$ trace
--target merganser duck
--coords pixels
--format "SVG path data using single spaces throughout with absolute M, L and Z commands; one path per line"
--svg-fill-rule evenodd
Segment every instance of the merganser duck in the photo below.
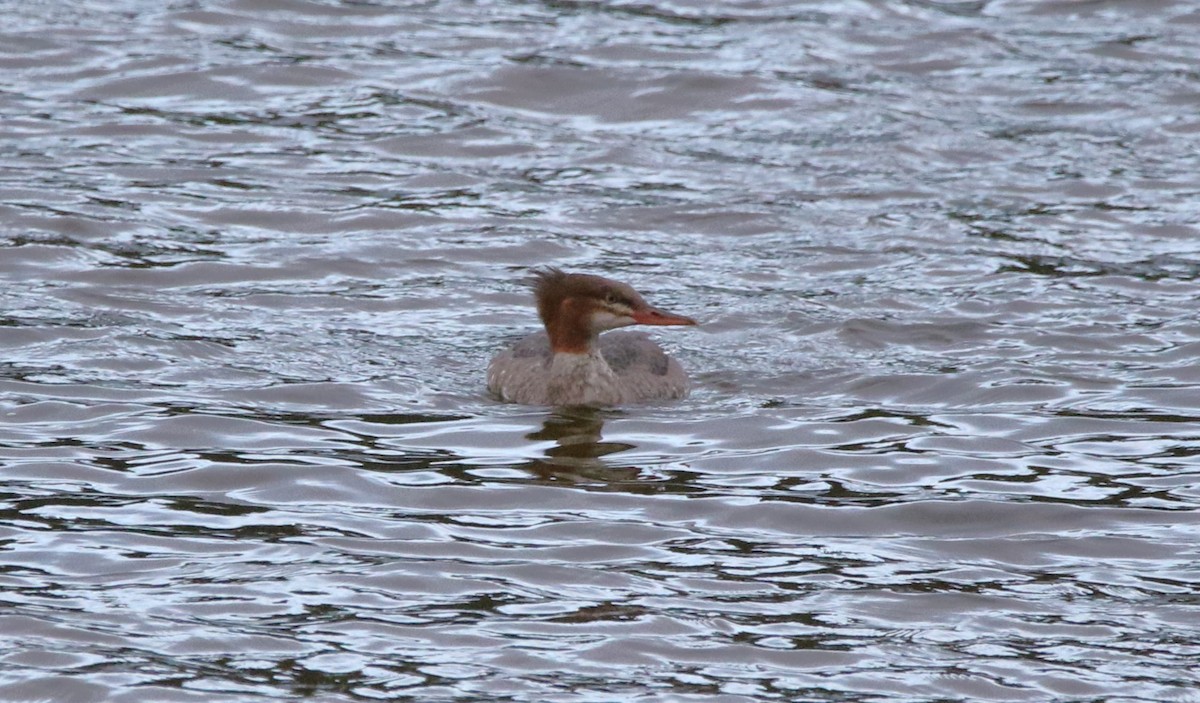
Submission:
M 602 335 L 604 331 L 636 324 L 653 325 L 696 325 L 694 320 L 652 307 L 630 285 L 593 275 L 563 272 L 555 267 L 535 271 L 533 285 L 538 312 L 546 331 L 523 338 L 491 360 L 487 375 L 488 389 L 503 400 L 524 404 L 607 406 L 685 397 L 690 385 L 682 367 L 644 334 L 629 331 Z

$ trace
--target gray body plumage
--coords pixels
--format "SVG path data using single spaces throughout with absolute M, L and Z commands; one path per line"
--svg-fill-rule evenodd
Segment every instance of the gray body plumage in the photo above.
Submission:
M 598 336 L 598 342 L 586 353 L 552 352 L 547 334 L 543 332 L 525 337 L 493 359 L 488 370 L 488 388 L 504 400 L 518 403 L 540 405 L 584 405 L 603 406 L 682 398 L 689 392 L 689 381 L 681 366 L 645 335 L 637 332 L 612 332 Z

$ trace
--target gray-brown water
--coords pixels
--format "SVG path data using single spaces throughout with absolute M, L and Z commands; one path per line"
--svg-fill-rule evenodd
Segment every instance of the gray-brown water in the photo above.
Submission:
M 0 65 L 0 699 L 6 701 L 546 701 L 1200 701 L 1200 3 L 1160 1 L 561 2 L 3 2 Z M 499 404 L 483 393 L 489 354 L 537 325 L 520 278 L 539 263 L 616 276 L 703 326 L 657 335 L 692 373 L 697 390 L 684 402 L 603 412 L 550 411 Z

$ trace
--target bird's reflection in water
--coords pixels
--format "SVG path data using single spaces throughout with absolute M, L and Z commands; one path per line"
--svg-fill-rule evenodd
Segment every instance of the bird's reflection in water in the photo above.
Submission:
M 618 481 L 638 478 L 639 469 L 602 460 L 607 456 L 636 448 L 632 443 L 602 441 L 602 432 L 606 415 L 612 412 L 585 407 L 555 408 L 545 419 L 541 428 L 526 435 L 527 439 L 538 441 L 554 441 L 557 445 L 545 450 L 545 458 L 532 460 L 528 468 L 547 480 L 588 481 Z

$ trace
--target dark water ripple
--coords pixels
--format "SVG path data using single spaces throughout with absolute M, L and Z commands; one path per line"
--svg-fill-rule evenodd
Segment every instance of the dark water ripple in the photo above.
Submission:
M 0 39 L 0 595 L 0 700 L 115 701 L 379 700 L 468 701 L 1187 701 L 1197 699 L 1200 505 L 1200 187 L 1200 9 L 1192 2 L 1015 1 L 386 3 L 240 0 L 152 3 L 8 3 Z M 698 388 L 684 403 L 601 412 L 549 411 L 501 405 L 483 395 L 481 372 L 491 352 L 533 323 L 520 276 L 537 263 L 612 273 L 705 324 L 661 338 L 692 373 Z

